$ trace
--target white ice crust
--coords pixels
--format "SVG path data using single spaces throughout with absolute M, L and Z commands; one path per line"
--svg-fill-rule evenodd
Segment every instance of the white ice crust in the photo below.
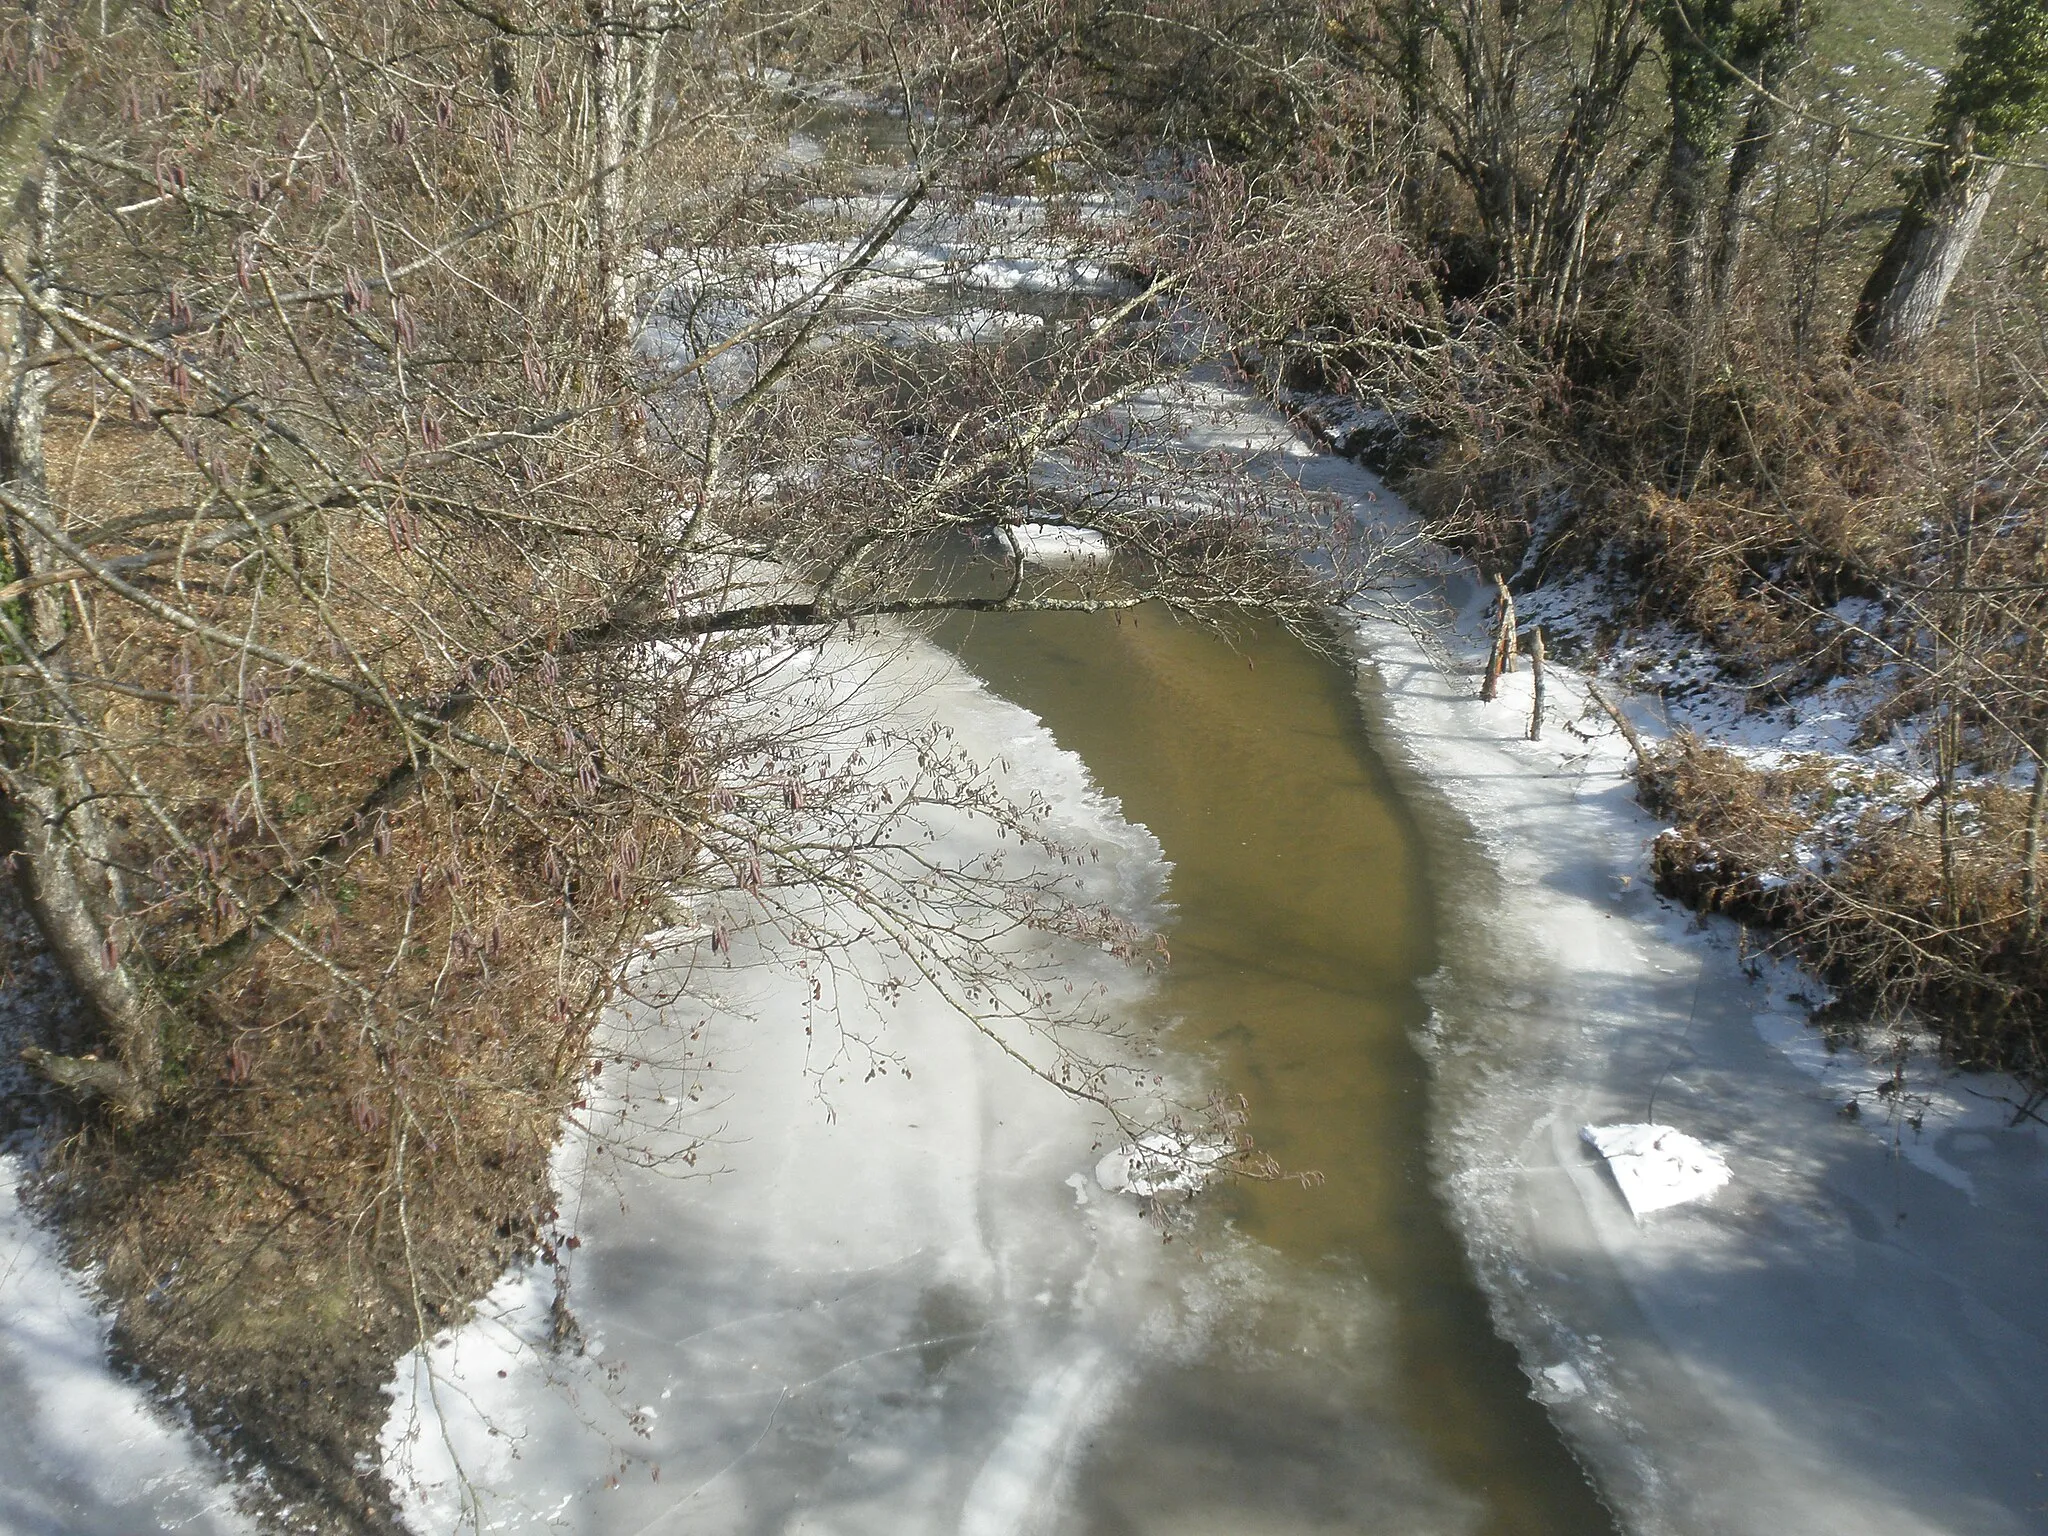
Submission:
M 1101 535 L 1091 530 L 1044 524 L 1029 523 L 1016 526 L 1009 531 L 1025 561 L 1049 568 L 1061 568 L 1099 563 L 1108 557 L 1108 545 Z
M 139 1384 L 116 1375 L 107 1360 L 108 1322 L 76 1274 L 66 1269 L 49 1234 L 35 1225 L 19 1203 L 20 1159 L 0 1155 L 0 1536 L 124 1536 L 147 1529 L 212 1534 L 255 1530 L 235 1509 L 230 1492 L 193 1436 L 167 1420 Z
M 1637 1216 L 1707 1198 L 1729 1181 L 1730 1173 L 1720 1154 L 1675 1127 L 1646 1122 L 1583 1127 L 1581 1137 L 1603 1155 L 1630 1210 Z

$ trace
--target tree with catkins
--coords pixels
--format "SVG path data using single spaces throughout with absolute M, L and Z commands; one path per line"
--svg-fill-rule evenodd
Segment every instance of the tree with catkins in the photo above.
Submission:
M 1133 396 L 1184 365 L 1158 338 L 1158 288 L 1104 295 L 1029 346 L 914 353 L 876 318 L 872 263 L 937 196 L 1004 182 L 1039 153 L 1061 79 L 1055 7 L 935 12 L 888 62 L 895 84 L 942 99 L 879 214 L 850 229 L 808 210 L 815 187 L 773 161 L 775 99 L 731 69 L 713 17 L 635 1 L 426 8 L 401 0 L 161 8 L 50 0 L 0 26 L 10 70 L 0 112 L 0 802 L 20 892 L 85 1012 L 32 1058 L 46 1082 L 117 1128 L 73 1187 L 141 1234 L 105 1250 L 116 1306 L 151 1293 L 160 1263 L 235 1261 L 261 1200 L 289 1187 L 297 1265 L 325 1275 L 395 1350 L 491 1273 L 492 1258 L 423 1265 L 418 1248 L 480 1224 L 497 1262 L 530 1224 L 554 1124 L 574 1098 L 590 1030 L 645 933 L 673 926 L 672 893 L 729 892 L 828 951 L 835 940 L 796 893 L 828 889 L 919 972 L 949 976 L 966 1024 L 1008 1038 L 1088 1024 L 1004 957 L 997 926 L 1144 956 L 1147 941 L 1055 877 L 918 865 L 911 808 L 940 803 L 1037 839 L 1039 822 L 942 741 L 905 737 L 827 750 L 829 699 L 791 702 L 791 656 L 831 657 L 854 628 L 957 611 L 1100 610 L 1161 601 L 1200 619 L 1260 608 L 1309 631 L 1329 604 L 1386 579 L 1385 554 L 1315 500 L 1204 464 L 1204 495 L 1176 496 L 1141 441 L 1101 428 Z M 176 1305 L 149 1311 L 144 1357 L 240 1434 L 313 1435 L 320 1414 L 234 1413 L 215 1319 Z M 1056 580 L 1024 559 L 1019 523 L 1085 529 L 1114 557 Z M 336 1493 L 361 1446 L 255 1450 Z M 791 276 L 776 248 L 808 219 L 837 254 L 826 271 Z M 122 1151 L 175 1132 L 189 1176 L 166 1184 Z M 180 1208 L 193 1168 L 250 1199 Z M 1099 1074 L 1068 1056 L 1052 1080 L 1113 1102 Z

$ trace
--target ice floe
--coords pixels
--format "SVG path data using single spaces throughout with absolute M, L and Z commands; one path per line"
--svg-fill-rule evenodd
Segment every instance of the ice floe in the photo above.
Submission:
M 1632 1213 L 1639 1217 L 1658 1210 L 1707 1198 L 1729 1181 L 1730 1172 L 1722 1156 L 1693 1137 L 1672 1127 L 1647 1122 L 1584 1127 L 1580 1135 L 1604 1157 Z
M 1108 559 L 1108 545 L 1101 535 L 1091 530 L 1044 524 L 1019 524 L 1008 530 L 1022 558 L 1028 562 L 1050 568 L 1095 564 Z
M 1127 1193 L 1146 1199 L 1169 1194 L 1193 1194 L 1218 1174 L 1228 1154 L 1228 1148 L 1218 1141 L 1204 1138 L 1184 1138 L 1157 1131 L 1125 1144 L 1104 1155 L 1095 1166 L 1095 1181 L 1108 1193 Z

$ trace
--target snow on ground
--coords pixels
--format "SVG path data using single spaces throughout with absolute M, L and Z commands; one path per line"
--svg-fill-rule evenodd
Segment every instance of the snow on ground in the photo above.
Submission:
M 899 196 L 878 194 L 807 202 L 798 211 L 833 227 L 815 238 L 720 254 L 674 247 L 646 257 L 645 279 L 657 296 L 636 338 L 636 351 L 647 363 L 679 373 L 708 353 L 707 378 L 715 394 L 729 400 L 753 383 L 762 365 L 755 332 L 780 317 L 807 314 L 830 288 L 841 311 L 810 343 L 814 348 L 857 336 L 905 347 L 991 344 L 1035 332 L 1046 320 L 1021 306 L 1028 300 L 1042 308 L 1077 298 L 1128 296 L 1138 290 L 1128 271 L 1110 260 L 1117 206 L 1102 197 L 1061 198 L 1058 228 L 1052 228 L 1046 199 L 984 196 L 961 206 L 929 201 L 855 274 L 870 229 L 891 215 Z M 1077 249 L 1077 234 L 1092 230 L 1097 252 Z M 962 302 L 967 294 L 993 300 L 996 304 Z
M 20 1159 L 0 1155 L 0 1536 L 128 1536 L 146 1529 L 201 1533 L 251 1531 L 202 1447 L 188 1433 L 168 1423 L 142 1387 L 115 1374 L 106 1360 L 108 1323 L 77 1276 L 66 1268 L 49 1235 L 34 1224 L 19 1203 Z
M 1782 969 L 1757 963 L 1732 924 L 1699 922 L 1650 890 L 1646 850 L 1660 827 L 1634 804 L 1623 746 L 1569 668 L 1549 669 L 1550 720 L 1539 743 L 1525 740 L 1531 697 L 1527 670 L 1507 677 L 1494 704 L 1476 701 L 1488 596 L 1455 572 L 1443 584 L 1457 665 L 1445 670 L 1413 636 L 1383 620 L 1360 618 L 1370 695 L 1388 752 L 1409 769 L 1438 860 L 1445 962 L 1431 984 L 1440 1102 L 1439 1172 L 1505 1333 L 1630 1531 L 1993 1536 L 2048 1530 L 2048 1226 L 2048 1140 L 2037 1122 L 2015 1120 L 2011 1083 L 1944 1073 L 1919 1056 L 1903 1089 L 1878 1095 L 1893 1067 L 1849 1050 L 1827 1059 Z M 1731 1180 L 1710 1200 L 1636 1217 L 1581 1127 L 1650 1121 L 1679 1129 L 1725 1158 Z M 1253 452 L 1267 470 L 1345 499 L 1363 516 L 1401 520 L 1406 510 L 1368 470 L 1307 451 L 1279 416 L 1236 384 L 1210 379 L 1207 440 Z M 1638 704 L 1637 725 L 1654 735 L 1661 723 Z
M 943 238 L 935 231 L 925 241 L 895 240 L 884 246 L 836 295 L 853 306 L 909 301 L 937 302 L 960 292 L 1011 296 L 1122 297 L 1137 291 L 1127 272 L 1104 261 L 1047 253 L 1033 239 L 1015 242 L 1016 249 L 991 254 L 981 243 Z M 763 314 L 806 306 L 855 267 L 866 243 L 858 237 L 786 242 L 721 260 L 708 260 L 703 253 L 672 249 L 650 259 L 648 276 L 664 288 L 735 293 Z

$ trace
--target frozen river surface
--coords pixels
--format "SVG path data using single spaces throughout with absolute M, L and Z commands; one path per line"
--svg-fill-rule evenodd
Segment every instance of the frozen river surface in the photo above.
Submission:
M 1252 1095 L 1252 1131 L 1290 1166 L 1325 1173 L 1322 1187 L 1240 1186 L 1220 1193 L 1174 1241 L 1092 1176 L 1111 1134 L 1098 1113 L 1033 1077 L 966 1026 L 930 987 L 913 987 L 865 1019 L 841 978 L 837 1011 L 811 1007 L 811 978 L 768 942 L 740 935 L 694 979 L 721 1006 L 619 1018 L 607 1083 L 626 1083 L 564 1167 L 576 1237 L 567 1298 L 585 1333 L 581 1349 L 546 1347 L 553 1290 L 541 1271 L 505 1282 L 480 1320 L 416 1363 L 389 1438 L 422 1531 L 446 1529 L 467 1500 L 497 1529 L 1011 1535 L 1028 1532 L 1585 1532 L 1607 1523 L 1489 1322 L 1431 1195 L 1422 1153 L 1425 1078 L 1407 1033 L 1422 1017 L 1412 980 L 1428 944 L 1412 843 L 1366 748 L 1348 671 L 1274 635 L 1247 635 L 1239 652 L 1149 613 L 1136 620 L 987 625 L 961 640 L 976 666 L 1096 752 L 1122 811 L 1045 725 L 927 646 L 899 659 L 896 692 L 953 726 L 965 746 L 1050 798 L 1067 840 L 1098 855 L 1097 893 L 1142 918 L 1165 897 L 1176 958 L 1162 982 L 1069 957 L 1133 1026 L 1166 1025 L 1158 1074 L 1191 1089 L 1210 1076 Z M 654 1152 L 703 1139 L 698 1166 L 649 1169 L 591 1150 L 626 1139 Z M 870 1035 L 895 1063 L 869 1081 L 866 1047 L 841 1048 L 839 1033 Z M 1130 819 L 1139 800 L 1167 842 Z

